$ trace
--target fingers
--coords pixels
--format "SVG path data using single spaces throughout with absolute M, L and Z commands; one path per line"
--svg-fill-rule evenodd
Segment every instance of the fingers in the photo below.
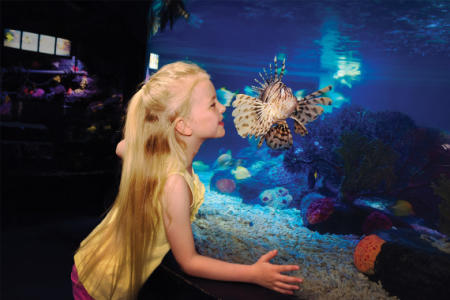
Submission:
M 278 278 L 276 278 L 282 282 L 289 283 L 297 283 L 295 284 L 303 283 L 303 279 L 297 277 L 284 275 L 280 274 Z
M 293 291 L 289 290 L 282 289 L 280 288 L 274 287 L 273 290 L 283 294 L 289 295 L 293 295 L 294 294 Z
M 300 269 L 300 267 L 296 265 L 277 265 L 277 271 L 281 273 L 282 272 L 286 272 L 295 271 Z
M 291 285 L 281 282 L 276 282 L 275 284 L 277 288 L 290 291 L 294 290 L 298 290 L 301 288 L 297 285 Z
M 277 250 L 272 250 L 265 254 L 260 257 L 259 261 L 264 262 L 268 262 L 278 254 Z

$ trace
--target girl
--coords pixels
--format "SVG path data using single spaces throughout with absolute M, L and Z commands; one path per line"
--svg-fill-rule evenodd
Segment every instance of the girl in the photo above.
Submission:
M 170 249 L 184 272 L 190 275 L 218 280 L 235 281 L 254 283 L 285 294 L 293 294 L 302 279 L 281 274 L 288 271 L 299 270 L 297 265 L 274 265 L 269 262 L 277 253 L 275 249 L 264 255 L 253 265 L 234 264 L 199 255 L 195 250 L 191 224 L 204 198 L 205 188 L 192 168 L 192 161 L 205 139 L 223 137 L 225 132 L 222 120 L 225 107 L 217 101 L 215 89 L 206 72 L 195 64 L 179 62 L 166 65 L 154 74 L 132 98 L 128 106 L 124 131 L 125 147 L 123 141 L 115 150 L 123 158 L 122 175 L 118 194 L 114 203 L 105 218 L 81 244 L 74 257 L 75 262 L 72 273 L 74 299 L 135 299 L 140 288 Z

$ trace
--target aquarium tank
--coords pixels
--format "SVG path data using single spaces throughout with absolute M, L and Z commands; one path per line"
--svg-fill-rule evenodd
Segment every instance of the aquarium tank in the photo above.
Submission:
M 172 19 L 159 20 L 165 1 L 153 1 L 151 30 L 148 45 L 149 75 L 163 65 L 179 60 L 197 63 L 211 75 L 219 101 L 227 107 L 224 117 L 226 134 L 224 138 L 205 141 L 193 164 L 194 170 L 206 187 L 205 200 L 192 226 L 199 253 L 233 262 L 251 264 L 269 250 L 278 249 L 279 253 L 272 261 L 278 264 L 298 264 L 301 270 L 290 273 L 305 279 L 296 296 L 301 299 L 444 299 L 450 280 L 450 100 L 450 1 L 375 0 L 357 1 L 317 0 L 279 1 L 261 0 L 221 1 L 174 1 Z M 316 116 L 285 120 L 273 124 L 266 136 L 241 136 L 237 130 L 233 113 L 236 99 L 242 94 L 262 100 L 260 87 L 281 74 L 283 83 L 291 89 L 298 102 L 318 111 Z M 330 90 L 319 96 L 331 99 L 331 103 L 311 100 L 310 94 L 330 85 Z M 289 140 L 279 148 L 274 140 L 282 131 Z

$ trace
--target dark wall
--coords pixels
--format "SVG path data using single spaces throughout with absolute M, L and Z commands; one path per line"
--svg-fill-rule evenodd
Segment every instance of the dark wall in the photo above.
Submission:
M 1 6 L 2 33 L 4 28 L 23 30 L 66 38 L 72 41 L 72 54 L 82 61 L 91 75 L 97 75 L 105 82 L 123 89 L 125 102 L 135 91 L 137 86 L 145 77 L 145 57 L 147 40 L 148 16 L 151 1 L 67 1 L 2 1 Z M 8 58 L 6 62 L 2 54 L 2 65 L 17 63 Z M 13 51 L 24 52 L 19 50 Z

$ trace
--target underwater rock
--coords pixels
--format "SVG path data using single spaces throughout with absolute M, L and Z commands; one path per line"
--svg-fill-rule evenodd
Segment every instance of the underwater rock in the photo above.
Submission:
M 278 165 L 270 168 L 268 172 L 267 171 L 267 176 L 272 180 L 274 184 L 279 185 L 286 185 L 293 181 L 294 181 L 298 178 L 294 174 L 290 172 L 285 168 L 282 166 Z
M 215 185 L 218 190 L 223 193 L 228 194 L 230 194 L 235 191 L 236 185 L 233 179 L 224 178 L 217 181 L 216 181 Z
M 362 229 L 363 233 L 367 235 L 373 233 L 374 231 L 381 230 L 386 230 L 391 228 L 392 226 L 392 222 L 389 218 L 389 217 L 382 213 L 377 211 L 374 211 L 366 218 L 362 226 Z
M 248 205 L 239 198 L 210 191 L 205 194 L 205 201 L 198 212 L 204 217 L 198 218 L 193 222 L 192 227 L 196 245 L 200 254 L 236 263 L 249 264 L 255 263 L 256 259 L 272 249 L 278 249 L 279 253 L 271 262 L 275 264 L 293 264 L 301 266 L 298 271 L 293 271 L 290 275 L 305 278 L 302 288 L 288 299 L 309 299 L 314 300 L 325 299 L 329 300 L 358 299 L 398 300 L 387 293 L 380 284 L 370 280 L 356 269 L 353 262 L 353 251 L 359 239 L 352 236 L 327 234 L 323 235 L 312 231 L 302 225 L 300 211 L 296 209 L 286 209 L 278 210 L 272 207 L 257 205 Z
M 368 216 L 369 212 L 365 211 L 353 206 L 338 202 L 334 202 L 333 210 L 331 214 L 325 219 L 320 222 L 313 224 L 304 224 L 311 230 L 316 231 L 322 234 L 326 233 L 339 234 L 351 234 L 359 236 L 362 234 L 362 225 L 367 216 Z M 306 213 L 302 213 L 302 217 L 304 217 L 307 223 Z
M 385 289 L 391 294 L 403 299 L 448 299 L 448 287 L 450 284 L 450 255 L 437 251 L 433 248 L 424 246 L 411 240 L 393 239 L 388 240 L 384 239 L 384 235 L 373 234 L 363 238 L 357 245 L 354 252 L 354 263 L 358 270 L 369 275 L 369 279 L 375 282 L 380 282 Z M 394 236 L 399 234 L 394 232 Z
M 292 197 L 287 189 L 282 187 L 277 187 L 275 188 L 263 191 L 259 196 L 260 201 L 264 205 L 270 206 L 278 209 L 282 209 L 287 208 L 292 201 Z

